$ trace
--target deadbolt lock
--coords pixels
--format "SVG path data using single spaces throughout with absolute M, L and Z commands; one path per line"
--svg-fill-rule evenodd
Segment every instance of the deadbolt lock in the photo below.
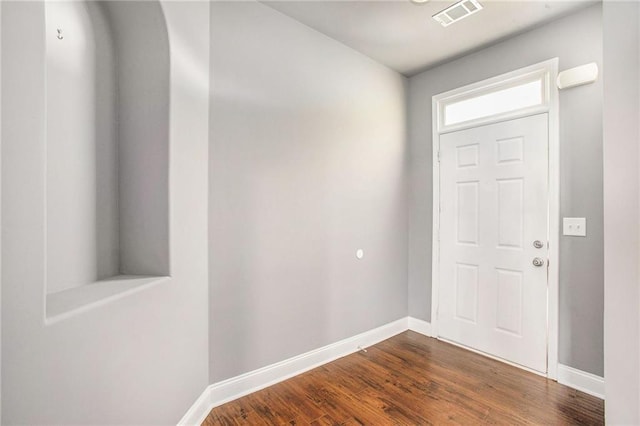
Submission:
M 533 243 L 533 246 L 538 249 L 543 248 L 544 244 L 539 240 L 535 240 Z

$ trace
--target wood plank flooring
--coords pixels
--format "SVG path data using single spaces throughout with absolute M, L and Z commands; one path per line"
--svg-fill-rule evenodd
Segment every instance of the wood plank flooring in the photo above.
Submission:
M 408 331 L 357 353 L 340 359 L 278 384 L 213 409 L 202 425 L 391 425 L 470 424 L 604 424 L 604 402 L 599 399 L 522 370 L 422 335 Z

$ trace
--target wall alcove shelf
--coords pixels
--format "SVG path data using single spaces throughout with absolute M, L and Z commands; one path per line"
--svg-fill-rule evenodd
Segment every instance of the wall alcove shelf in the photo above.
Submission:
M 46 163 L 46 321 L 50 322 L 157 282 L 170 275 L 169 249 L 169 45 L 166 25 L 162 9 L 157 2 L 99 2 L 47 2 L 45 6 L 46 24 L 46 82 L 47 86 Z

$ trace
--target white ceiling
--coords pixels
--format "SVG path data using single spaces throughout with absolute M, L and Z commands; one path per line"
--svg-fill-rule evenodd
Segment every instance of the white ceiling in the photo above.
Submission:
M 592 0 L 559 1 L 555 0 L 502 0 L 480 0 L 483 10 L 445 28 L 430 17 L 457 0 L 432 0 L 424 4 L 414 4 L 407 0 L 349 1 L 334 0 L 322 1 L 309 0 L 297 1 L 279 1 L 263 0 L 263 3 L 320 32 L 340 42 L 405 75 L 409 76 L 421 71 L 571 13 L 596 2 Z

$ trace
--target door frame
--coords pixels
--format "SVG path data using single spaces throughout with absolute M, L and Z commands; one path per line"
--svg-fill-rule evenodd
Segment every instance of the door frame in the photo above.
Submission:
M 559 234 L 560 213 L 559 196 L 560 183 L 559 178 L 559 96 L 556 82 L 558 71 L 558 57 L 549 60 L 439 94 L 432 97 L 432 145 L 433 179 L 432 192 L 433 196 L 432 247 L 432 281 L 431 332 L 434 337 L 438 338 L 438 326 L 437 322 L 438 304 L 440 245 L 439 241 L 440 227 L 440 168 L 439 155 L 440 135 L 451 132 L 543 113 L 548 113 L 548 145 L 548 232 L 547 305 L 547 378 L 557 379 L 558 355 L 558 340 Z M 544 84 L 544 101 L 542 105 L 512 111 L 448 126 L 444 126 L 443 108 L 448 103 L 507 88 L 531 78 L 542 77 Z

